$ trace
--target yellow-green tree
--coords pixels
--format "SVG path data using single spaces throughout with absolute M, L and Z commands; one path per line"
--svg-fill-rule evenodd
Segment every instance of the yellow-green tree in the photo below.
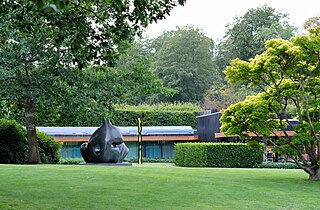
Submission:
M 308 35 L 293 37 L 289 41 L 283 40 L 271 40 L 266 43 L 266 50 L 248 61 L 243 61 L 237 58 L 231 62 L 231 65 L 226 68 L 225 72 L 230 83 L 245 82 L 249 83 L 251 87 L 260 87 L 262 93 L 254 98 L 249 98 L 245 101 L 232 106 L 222 113 L 222 130 L 228 134 L 243 134 L 243 132 L 254 132 L 258 134 L 267 137 L 277 129 L 284 132 L 284 136 L 271 139 L 268 141 L 275 146 L 275 150 L 288 156 L 302 169 L 309 174 L 309 180 L 320 180 L 320 171 L 319 167 L 320 153 L 320 140 L 319 136 L 320 130 L 320 103 L 319 99 L 320 95 L 320 27 L 314 29 L 310 29 Z M 287 114 L 289 107 L 293 105 L 295 107 L 297 119 L 302 123 L 298 126 L 293 126 Z M 296 132 L 292 138 L 286 131 L 288 127 Z

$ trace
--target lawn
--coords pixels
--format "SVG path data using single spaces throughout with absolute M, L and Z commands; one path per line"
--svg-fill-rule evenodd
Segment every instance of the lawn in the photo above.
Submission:
M 301 170 L 267 169 L 237 169 L 215 168 L 184 168 L 172 166 L 168 164 L 147 164 L 135 165 L 131 167 L 117 167 L 66 165 L 0 165 L 0 209 L 196 209 L 200 210 L 205 209 L 320 209 L 320 183 L 308 181 L 308 176 Z

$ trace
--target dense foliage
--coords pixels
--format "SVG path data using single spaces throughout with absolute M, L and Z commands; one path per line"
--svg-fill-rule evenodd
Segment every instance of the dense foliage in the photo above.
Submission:
M 177 112 L 181 111 L 200 112 L 201 110 L 198 106 L 192 103 L 182 103 L 176 102 L 178 103 L 166 103 L 146 104 L 142 104 L 134 106 L 132 105 L 127 105 L 123 104 L 119 105 L 115 105 L 113 106 L 115 109 L 119 109 L 138 110 L 143 110 L 141 109 L 152 111 L 160 111 L 158 110 L 167 111 L 177 111 Z
M 201 106 L 203 109 L 208 110 L 212 109 L 219 110 L 225 109 L 232 104 L 244 100 L 246 96 L 257 93 L 255 91 L 255 90 L 250 89 L 245 85 L 238 85 L 220 84 L 216 83 L 213 85 L 205 92 L 204 97 L 203 104 L 202 102 Z
M 37 111 L 35 115 L 36 121 L 39 126 L 94 126 L 100 123 L 102 118 L 112 112 L 112 103 L 132 103 L 155 93 L 166 92 L 167 89 L 163 87 L 162 83 L 148 68 L 148 60 L 141 58 L 136 60 L 131 59 L 130 63 L 126 64 L 128 68 L 121 67 L 107 68 L 94 68 L 92 67 L 74 71 L 69 70 L 67 77 L 63 77 L 64 84 L 58 83 L 58 85 L 52 84 L 51 88 L 55 88 L 54 92 L 46 89 L 43 96 L 39 96 L 37 103 Z M 20 101 L 6 99 L 0 102 L 0 117 L 4 118 L 13 119 L 22 124 L 24 123 L 24 113 L 23 105 Z M 56 97 L 47 99 L 45 95 L 50 93 Z M 142 79 L 145 83 L 140 83 Z
M 12 120 L 0 119 L 0 163 L 12 163 L 16 164 L 25 163 L 28 159 L 28 142 L 25 135 L 25 129 L 20 125 L 16 122 Z
M 114 84 L 121 87 L 118 96 L 122 96 L 119 101 L 119 103 L 129 103 L 135 105 L 148 102 L 153 103 L 155 98 L 160 97 L 164 97 L 173 95 L 176 92 L 172 89 L 168 88 L 163 85 L 163 81 L 160 80 L 155 73 L 153 67 L 153 59 L 146 55 L 142 48 L 144 47 L 138 42 L 134 42 L 126 54 L 122 54 L 114 70 L 118 73 L 118 79 Z
M 16 164 L 20 164 L 28 162 L 28 142 L 26 136 L 26 131 L 23 126 L 19 124 L 14 120 L 0 119 L 0 163 Z M 59 162 L 60 156 L 60 152 L 62 144 L 58 142 L 52 137 L 42 132 L 37 132 L 38 143 L 39 142 L 41 162 L 46 163 L 54 164 Z
M 79 164 L 84 162 L 83 158 L 61 158 L 58 164 L 67 165 L 79 165 Z
M 310 34 L 291 38 L 290 41 L 284 40 L 271 40 L 266 43 L 266 50 L 261 54 L 256 56 L 248 61 L 237 59 L 233 60 L 230 65 L 225 70 L 227 77 L 231 83 L 243 82 L 248 84 L 253 87 L 259 87 L 262 93 L 256 96 L 248 98 L 244 101 L 229 107 L 226 111 L 222 112 L 222 131 L 229 135 L 244 135 L 248 132 L 253 132 L 261 136 L 275 146 L 274 151 L 281 154 L 285 154 L 309 175 L 309 180 L 320 180 L 320 139 L 318 135 L 320 131 L 319 119 L 320 107 L 319 101 L 320 91 L 320 27 L 313 29 L 308 29 Z M 293 105 L 295 109 L 295 115 L 297 119 L 301 124 L 295 127 L 290 123 L 288 112 Z M 292 137 L 287 133 L 287 127 L 296 132 Z M 281 130 L 284 134 L 280 137 L 273 131 Z M 268 138 L 270 134 L 274 134 L 276 138 Z
M 275 162 L 263 162 L 263 163 L 255 165 L 254 167 L 257 168 L 266 168 L 283 169 L 299 169 L 299 168 L 295 163 L 285 162 L 287 163 Z
M 187 102 L 200 103 L 202 100 L 204 92 L 209 88 L 216 76 L 215 67 L 213 61 L 213 47 L 214 43 L 212 39 L 208 38 L 200 29 L 193 27 L 186 27 L 182 28 L 178 28 L 176 31 L 165 32 L 160 36 L 152 41 L 153 42 L 149 45 L 149 51 L 153 51 L 154 61 L 154 71 L 164 83 L 164 85 L 177 91 L 172 97 L 160 97 L 161 101 L 173 102 L 177 101 L 182 102 Z
M 143 125 L 148 126 L 192 126 L 194 129 L 196 126 L 196 117 L 199 116 L 200 112 L 199 108 L 196 105 L 188 104 L 174 104 L 176 105 L 168 104 L 142 105 L 136 106 L 127 106 L 129 105 L 116 106 L 115 109 L 109 117 L 113 124 L 120 126 L 136 126 L 138 117 L 142 118 Z
M 307 30 L 311 28 L 315 28 L 319 26 L 320 26 L 320 15 L 315 15 L 311 17 L 306 20 L 303 25 L 304 29 Z
M 296 29 L 292 26 L 289 23 L 288 15 L 280 12 L 273 8 L 266 5 L 255 8 L 249 9 L 243 16 L 235 17 L 232 23 L 227 26 L 226 34 L 223 39 L 219 44 L 219 50 L 216 59 L 218 65 L 221 71 L 225 68 L 232 59 L 239 58 L 243 60 L 248 60 L 257 54 L 262 53 L 265 49 L 264 43 L 268 40 L 278 38 L 289 39 L 293 36 Z
M 37 136 L 39 144 L 39 149 L 41 160 L 42 163 L 49 164 L 55 164 L 59 163 L 62 144 L 61 142 L 57 142 L 53 137 L 43 132 L 37 131 Z
M 232 22 L 226 26 L 226 33 L 222 40 L 220 40 L 215 48 L 214 58 L 214 62 L 217 67 L 217 70 L 219 77 L 215 78 L 210 89 L 205 94 L 204 108 L 219 109 L 223 109 L 236 102 L 243 101 L 247 95 L 258 93 L 256 89 L 252 89 L 248 90 L 247 84 L 236 85 L 234 84 L 226 84 L 225 77 L 223 71 L 232 59 L 239 58 L 243 60 L 248 60 L 258 54 L 265 50 L 265 41 L 277 38 L 290 39 L 294 34 L 296 30 L 293 26 L 289 24 L 289 19 L 287 14 L 282 13 L 271 7 L 265 5 L 255 8 L 249 9 L 243 16 L 235 17 Z
M 235 143 L 180 143 L 175 145 L 174 155 L 175 164 L 179 166 L 192 167 L 243 167 L 252 167 L 263 162 L 263 152 L 261 146 L 257 147 L 251 147 L 245 144 Z
M 151 23 L 159 19 L 163 19 L 178 3 L 183 4 L 184 0 L 178 2 L 171 0 L 147 1 L 138 0 L 130 1 L 121 1 L 115 0 L 105 1 L 95 0 L 73 1 L 64 2 L 57 0 L 53 1 L 5 0 L 0 5 L 0 35 L 0 67 L 1 71 L 0 78 L 0 96 L 7 101 L 19 101 L 19 108 L 24 109 L 27 134 L 27 138 L 29 142 L 29 163 L 39 163 L 40 159 L 35 127 L 36 126 L 35 115 L 38 109 L 37 105 L 44 101 L 54 107 L 60 105 L 65 108 L 74 106 L 68 110 L 76 110 L 75 104 L 82 105 L 81 101 L 90 104 L 90 100 L 76 100 L 73 94 L 78 93 L 78 98 L 85 99 L 88 94 L 80 94 L 88 87 L 82 86 L 78 87 L 79 83 L 68 82 L 73 79 L 73 73 L 69 76 L 69 72 L 80 72 L 88 65 L 101 66 L 101 65 L 114 66 L 116 60 L 136 35 L 141 33 L 143 29 Z M 69 93 L 62 98 L 64 102 L 56 100 L 56 94 L 65 92 Z M 112 88 L 110 91 L 117 91 Z M 100 96 L 91 96 L 95 98 Z

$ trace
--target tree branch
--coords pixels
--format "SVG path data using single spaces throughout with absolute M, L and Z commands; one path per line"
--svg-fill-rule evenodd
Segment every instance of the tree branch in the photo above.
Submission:
M 90 9 L 82 6 L 80 4 L 74 3 L 73 1 L 70 3 L 76 7 L 78 7 L 87 11 L 91 13 L 98 19 L 104 22 L 106 20 L 102 18 L 97 14 L 97 13 Z

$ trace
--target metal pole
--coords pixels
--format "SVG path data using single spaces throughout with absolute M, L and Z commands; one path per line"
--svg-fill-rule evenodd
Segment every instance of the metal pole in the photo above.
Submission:
M 138 164 L 142 164 L 142 131 L 141 120 L 142 119 L 138 118 L 138 146 L 139 144 L 138 153 Z

